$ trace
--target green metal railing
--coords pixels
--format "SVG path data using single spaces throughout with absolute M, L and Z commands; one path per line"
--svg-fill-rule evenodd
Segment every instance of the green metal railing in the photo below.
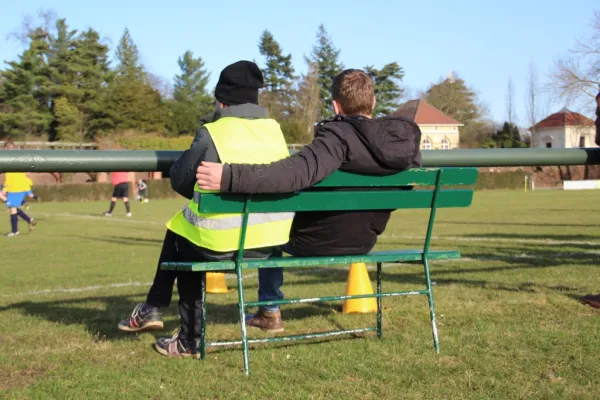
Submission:
M 109 150 L 105 151 L 91 150 L 14 150 L 12 151 L 0 151 L 0 172 L 97 172 L 130 171 L 142 172 L 149 171 L 167 171 L 177 158 L 181 155 L 182 151 L 139 151 L 127 150 L 121 151 Z M 600 148 L 550 149 L 471 149 L 422 151 L 423 167 L 489 167 L 512 166 L 586 165 L 600 165 Z

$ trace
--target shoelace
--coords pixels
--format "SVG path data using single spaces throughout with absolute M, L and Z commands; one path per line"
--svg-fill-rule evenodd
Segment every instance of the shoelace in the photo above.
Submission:
M 143 307 L 143 304 L 140 304 L 136 305 L 131 315 L 131 319 L 136 320 L 139 315 Z

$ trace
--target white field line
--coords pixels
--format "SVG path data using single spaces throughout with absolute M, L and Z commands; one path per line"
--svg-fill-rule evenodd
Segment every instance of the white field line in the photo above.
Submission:
M 55 213 L 37 212 L 33 212 L 34 217 L 38 215 L 48 217 L 71 218 L 83 219 L 94 220 L 100 220 L 108 222 L 118 222 L 140 224 L 162 224 L 156 221 L 140 220 L 136 220 L 128 218 L 127 219 L 123 218 L 113 217 L 88 215 L 68 213 Z
M 479 237 L 475 236 L 471 237 L 457 236 L 432 236 L 432 239 L 439 240 L 464 241 L 471 242 L 513 242 L 537 244 L 544 244 L 569 245 L 567 244 L 579 245 L 583 244 L 588 245 L 596 245 L 600 246 L 600 242 L 569 240 L 539 239 L 534 239 L 520 238 L 516 239 L 508 238 L 497 238 Z M 68 213 L 50 213 L 38 212 L 37 215 L 53 217 L 72 218 L 99 220 L 110 222 L 118 222 L 144 224 L 162 225 L 163 222 L 148 220 L 137 220 L 114 217 L 109 217 Z M 424 240 L 425 236 L 395 235 L 390 235 L 384 234 L 379 236 L 384 239 L 388 238 L 417 240 Z
M 150 286 L 153 282 L 126 282 L 107 285 L 99 285 L 74 288 L 40 289 L 41 290 L 9 294 L 0 294 L 1 298 L 14 298 L 24 296 L 28 296 L 61 293 L 78 293 L 106 289 L 110 289 L 128 287 Z M 513 242 L 545 244 L 585 244 L 600 245 L 598 242 L 582 241 L 573 241 L 545 239 L 526 239 L 522 238 L 518 239 L 498 238 L 474 237 L 446 236 L 432 236 L 432 239 L 443 240 L 470 241 Z M 129 223 L 156 224 L 162 224 L 156 221 L 143 221 L 111 217 L 86 215 L 67 213 L 50 213 L 38 212 L 37 215 L 53 217 L 74 218 L 99 220 Z M 457 260 L 436 260 L 433 262 L 449 262 L 454 261 L 458 262 L 489 261 L 504 261 L 518 259 L 529 259 L 536 258 L 537 256 L 525 254 L 520 255 L 491 257 L 463 257 Z M 385 235 L 381 235 L 382 238 L 391 238 L 417 240 L 424 240 L 425 236 Z M 585 254 L 600 254 L 600 251 L 572 253 L 563 253 L 553 256 L 562 257 Z M 294 271 L 294 274 L 301 275 L 311 273 L 307 271 Z M 231 274 L 227 274 L 225 279 L 235 280 L 235 276 Z M 257 277 L 256 273 L 246 274 L 245 278 Z M 397 264 L 387 264 L 382 268 L 387 268 Z M 375 266 L 369 266 L 368 270 L 374 270 Z M 320 268 L 320 270 L 325 270 L 328 268 Z M 331 270 L 339 270 L 336 268 L 331 268 Z
M 513 242 L 537 244 L 570 244 L 579 245 L 583 244 L 590 245 L 596 245 L 600 246 L 600 242 L 569 240 L 539 239 L 515 238 L 516 239 L 508 238 L 497 238 L 479 237 L 475 236 L 471 237 L 453 236 L 432 236 L 431 239 L 442 240 L 462 241 L 473 242 L 481 241 L 484 242 Z M 385 238 L 405 239 L 416 240 L 425 240 L 425 236 L 412 236 L 390 235 L 385 235 L 385 234 L 378 237 Z
M 141 282 L 129 281 L 131 282 L 117 283 L 106 285 L 99 285 L 71 288 L 44 289 L 33 291 L 9 294 L 0 294 L 0 298 L 15 298 L 19 297 L 63 293 L 79 293 L 107 289 L 111 289 L 129 287 L 139 287 L 141 286 L 149 288 L 153 282 Z M 524 260 L 538 258 L 538 256 L 526 254 L 511 256 L 485 257 L 461 257 L 460 259 L 446 260 L 433 260 L 432 263 L 461 262 L 501 261 L 515 260 Z M 311 271 L 299 270 L 293 270 L 294 275 L 306 275 L 311 273 Z M 574 255 L 580 255 L 583 253 L 563 253 L 556 255 L 559 257 L 566 257 Z M 396 266 L 401 263 L 385 263 L 382 268 L 384 269 Z M 226 274 L 225 278 L 232 281 L 236 280 L 235 274 Z M 256 273 L 244 274 L 244 278 L 254 278 L 259 275 Z M 318 268 L 323 272 L 328 270 L 335 271 L 339 271 L 339 268 Z M 586 252 L 583 254 L 600 254 L 600 250 L 593 252 Z M 375 271 L 375 266 L 370 265 L 366 268 L 371 271 Z

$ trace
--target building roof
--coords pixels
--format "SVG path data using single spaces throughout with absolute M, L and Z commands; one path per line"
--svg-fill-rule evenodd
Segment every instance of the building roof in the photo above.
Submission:
M 392 114 L 392 116 L 401 116 L 415 121 L 419 125 L 451 125 L 462 126 L 464 125 L 444 113 L 422 99 L 418 100 L 411 100 L 399 107 L 397 111 Z
M 533 128 L 537 129 L 558 127 L 573 126 L 594 126 L 594 121 L 576 112 L 573 112 L 564 107 L 563 109 L 556 113 L 552 114 L 546 118 L 542 120 L 536 124 L 530 130 Z

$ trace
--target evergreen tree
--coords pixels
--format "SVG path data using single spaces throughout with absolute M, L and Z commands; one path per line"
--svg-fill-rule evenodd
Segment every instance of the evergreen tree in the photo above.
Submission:
M 63 96 L 54 100 L 53 110 L 55 118 L 56 128 L 56 138 L 60 140 L 75 142 L 80 142 L 84 141 L 86 135 L 85 124 L 86 119 L 82 111 L 78 107 L 71 103 L 67 97 Z
M 520 135 L 519 128 L 515 124 L 508 122 L 504 122 L 502 129 L 496 131 L 496 132 L 488 141 L 484 143 L 483 147 L 490 148 L 521 148 L 528 147 L 526 143 L 522 139 Z
M 38 136 L 45 136 L 52 120 L 49 92 L 50 83 L 48 66 L 46 57 L 47 51 L 47 34 L 42 28 L 37 28 L 28 33 L 29 47 L 19 56 L 19 60 L 8 62 L 8 68 L 2 72 L 4 104 L 0 113 L 0 126 L 3 133 L 15 138 L 21 138 L 29 135 Z
M 108 53 L 109 49 L 107 45 L 101 43 L 99 34 L 91 28 L 79 35 L 76 47 L 77 57 L 80 62 L 77 84 L 82 91 L 82 95 L 79 107 L 85 118 L 85 124 L 86 138 L 93 139 L 97 132 L 105 130 L 111 126 L 111 122 L 104 108 L 107 96 L 107 84 L 112 78 L 113 74 L 109 66 Z
M 207 90 L 207 86 L 210 75 L 204 67 L 204 63 L 201 57 L 194 58 L 192 51 L 186 51 L 178 60 L 178 64 L 181 70 L 181 74 L 175 76 L 175 80 L 173 92 L 173 102 L 171 102 L 171 114 L 170 131 L 180 135 L 190 135 L 195 133 L 199 127 L 199 119 L 212 111 L 212 97 Z
M 431 86 L 427 91 L 424 98 L 432 105 L 458 121 L 466 125 L 480 117 L 482 113 L 477 103 L 476 94 L 468 87 L 463 79 L 451 77 Z
M 365 67 L 365 69 L 374 82 L 374 90 L 376 98 L 376 106 L 373 115 L 376 117 L 392 114 L 399 106 L 399 102 L 404 90 L 400 87 L 398 82 L 402 80 L 404 76 L 404 70 L 395 62 L 385 65 L 380 71 L 372 66 Z
M 102 101 L 105 97 L 104 91 L 110 75 L 108 60 L 108 47 L 100 43 L 99 34 L 92 29 L 86 31 L 79 34 L 74 30 L 70 30 L 64 19 L 59 19 L 56 23 L 56 33 L 49 36 L 49 62 L 50 76 L 52 83 L 52 106 L 54 117 L 50 132 L 50 139 L 71 140 L 82 141 L 86 139 L 93 139 L 96 132 L 110 125 L 106 119 Z M 61 98 L 59 111 L 55 102 Z M 66 115 L 77 116 L 67 119 Z M 70 123 L 74 126 L 64 126 Z
M 108 117 L 112 122 L 114 129 L 121 130 L 134 129 L 148 132 L 153 131 L 163 132 L 165 128 L 166 112 L 159 92 L 152 87 L 142 65 L 139 62 L 139 52 L 130 35 L 127 28 L 120 40 L 116 51 L 117 61 L 116 73 L 109 86 L 110 93 L 107 97 L 105 105 Z
M 68 107 L 76 107 L 80 100 L 81 96 L 81 90 L 75 81 L 78 73 L 77 65 L 79 61 L 74 58 L 74 50 L 76 41 L 77 31 L 69 29 L 65 19 L 58 19 L 55 24 L 55 34 L 48 34 L 48 49 L 47 54 L 49 70 L 50 84 L 51 107 L 53 114 L 53 120 L 50 127 L 49 136 L 50 140 L 61 139 L 58 134 L 59 126 L 58 128 L 59 120 L 55 109 L 56 107 L 56 99 L 63 98 L 62 105 L 63 110 L 68 103 Z M 69 131 L 79 131 L 79 126 L 61 127 L 60 130 L 64 132 Z M 60 123 L 73 123 L 70 119 L 62 118 Z M 71 137 L 74 135 L 67 135 Z
M 275 93 L 284 93 L 290 90 L 293 83 L 294 75 L 294 69 L 291 60 L 291 54 L 283 55 L 282 50 L 279 44 L 268 30 L 265 30 L 261 36 L 259 44 L 259 50 L 261 55 L 265 57 L 265 66 L 263 72 L 266 90 Z
M 320 113 L 321 118 L 326 118 L 334 115 L 331 98 L 331 87 L 333 78 L 343 70 L 344 66 L 338 61 L 340 51 L 335 48 L 331 39 L 322 24 L 318 27 L 317 38 L 317 42 L 312 51 L 311 61 L 316 64 L 318 71 L 318 82 L 320 89 L 321 108 Z
M 118 61 L 118 64 L 115 71 L 120 75 L 137 76 L 141 78 L 145 74 L 139 60 L 139 51 L 132 38 L 128 29 L 126 28 L 120 40 L 116 50 L 116 57 Z
M 291 60 L 291 54 L 283 55 L 282 50 L 279 44 L 268 30 L 265 30 L 261 36 L 259 43 L 259 51 L 265 58 L 265 66 L 262 71 L 264 76 L 265 84 L 265 89 L 261 94 L 261 104 L 269 109 L 270 114 L 275 118 L 279 120 L 287 119 L 291 117 L 294 93 L 293 88 L 293 83 L 295 78 L 294 71 Z

